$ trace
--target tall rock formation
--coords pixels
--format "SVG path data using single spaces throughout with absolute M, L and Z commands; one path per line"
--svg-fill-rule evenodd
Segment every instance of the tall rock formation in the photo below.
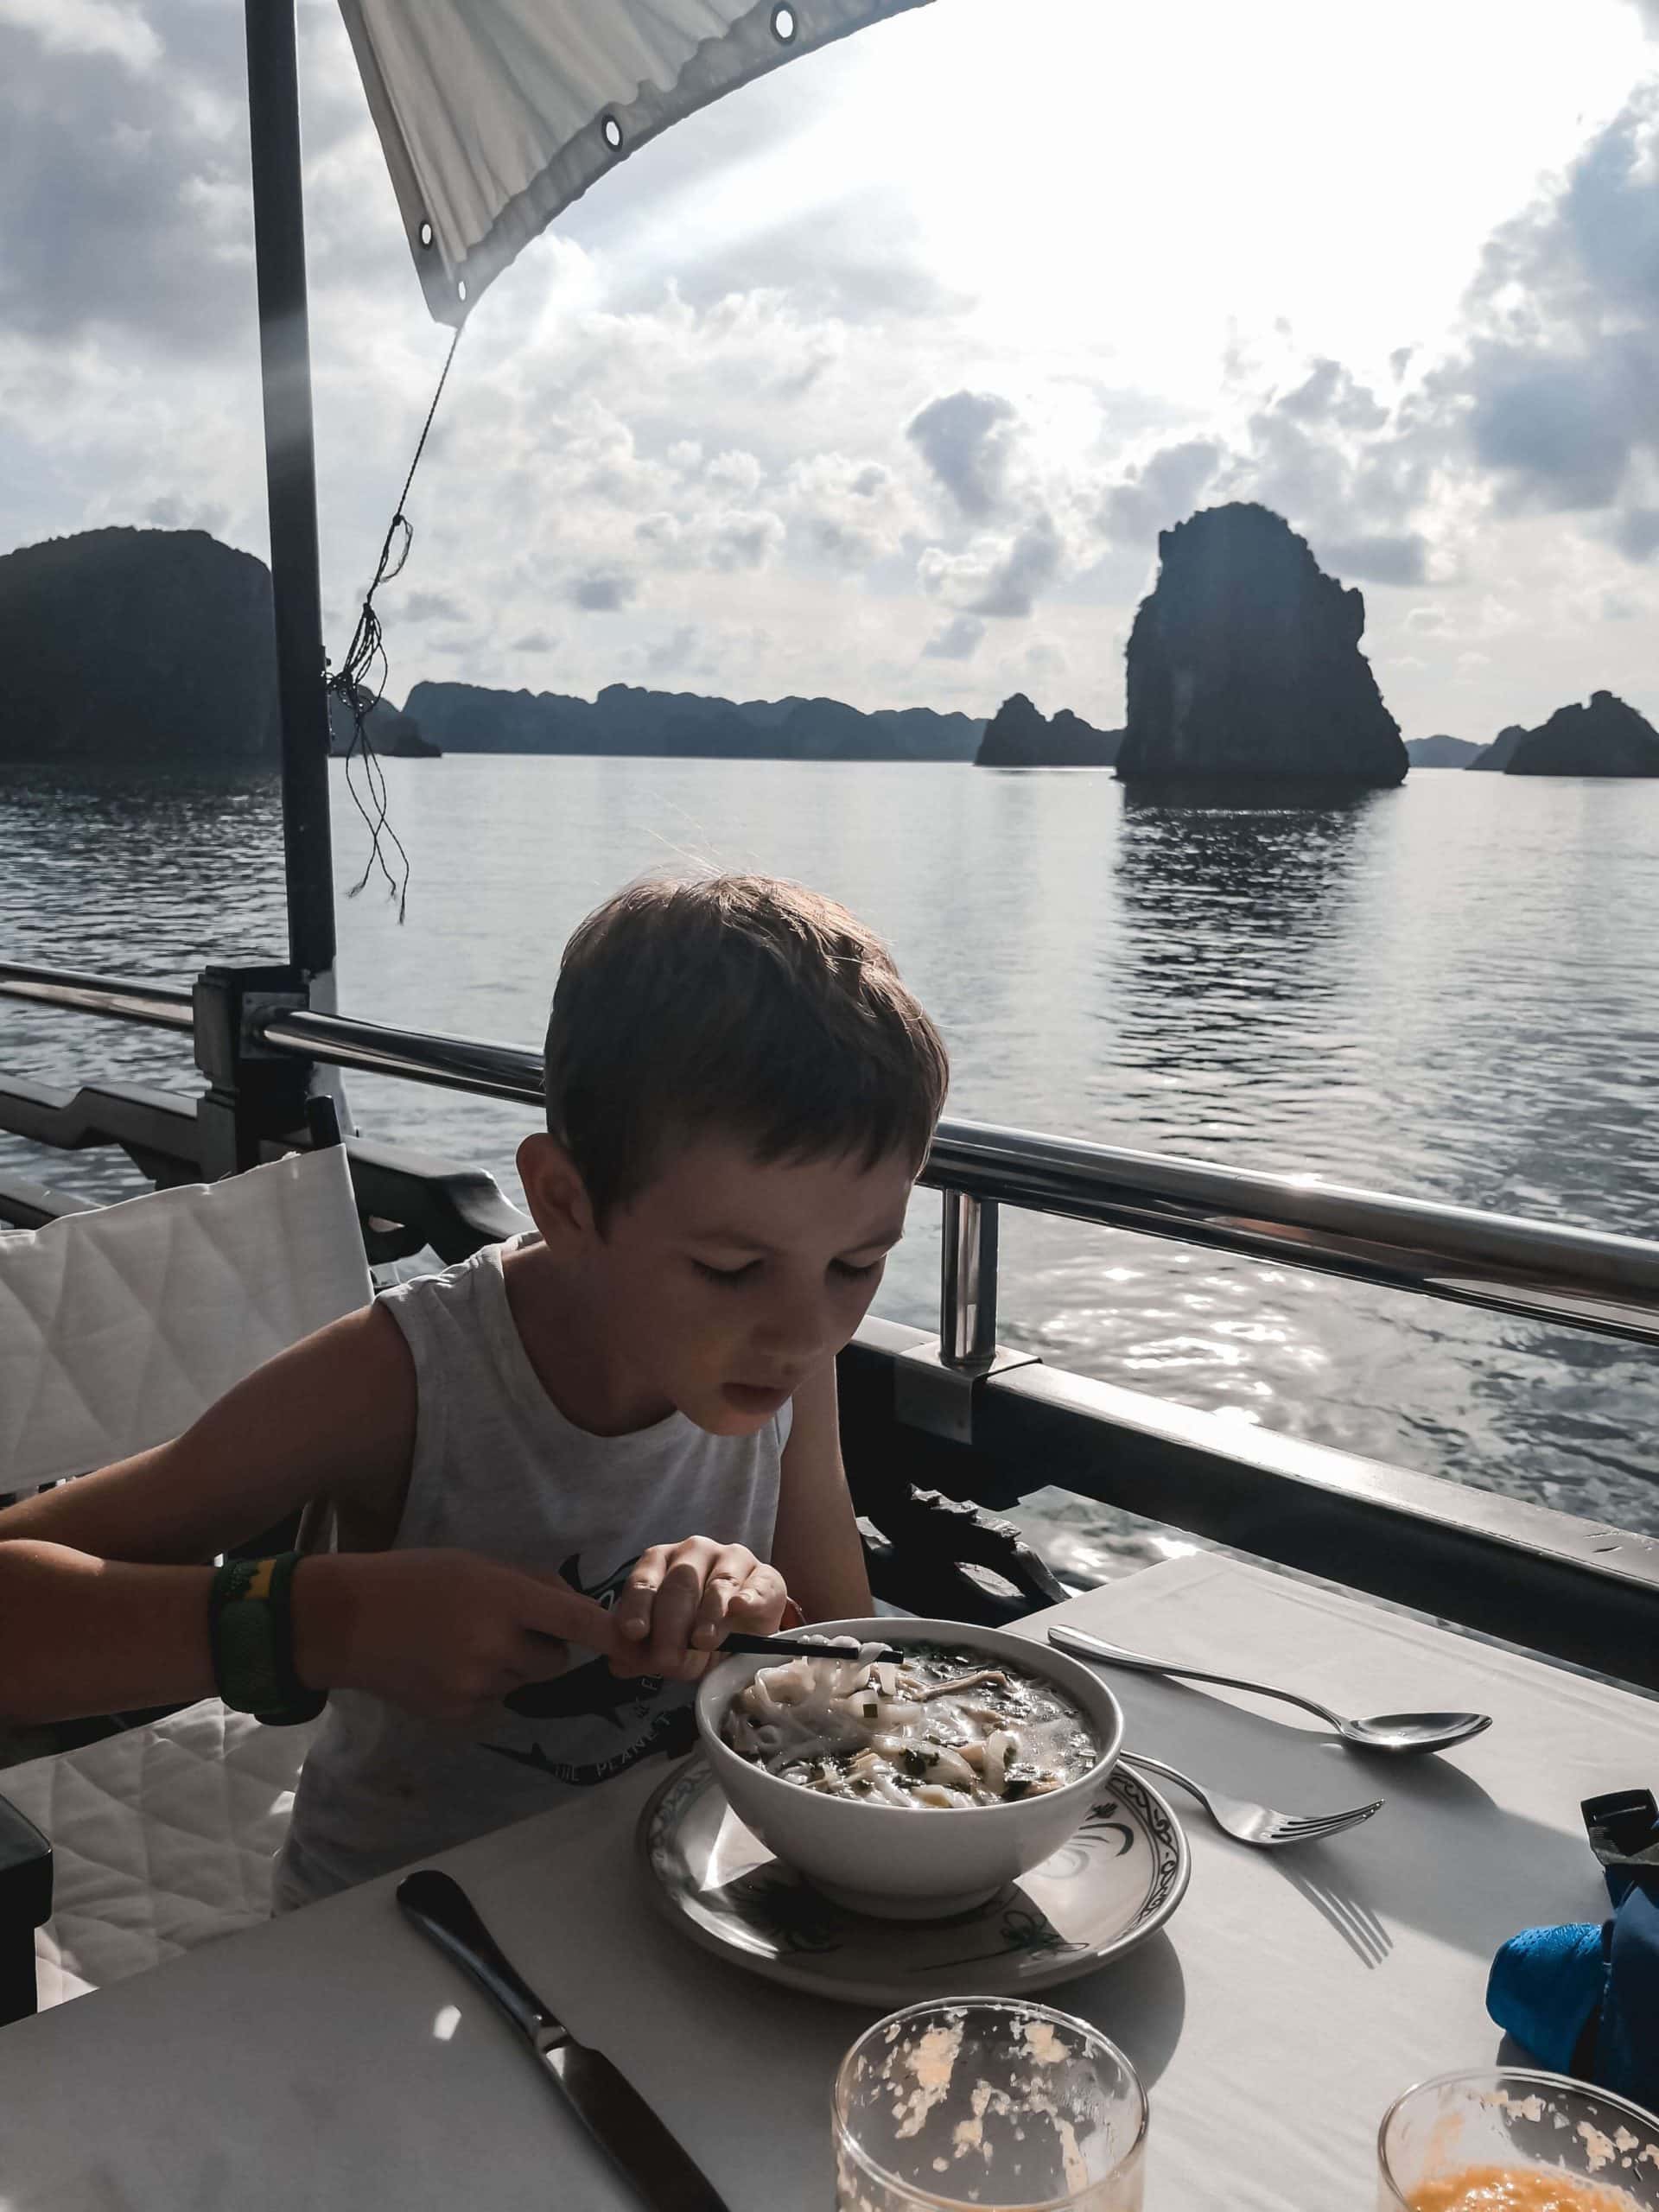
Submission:
M 976 760 L 978 766 L 1005 767 L 1063 766 L 1111 766 L 1116 762 L 1123 734 L 1120 731 L 1105 732 L 1094 728 L 1069 710 L 1062 709 L 1051 720 L 1044 716 L 1026 695 L 1017 693 L 1007 699 L 983 732 Z
M 270 580 L 264 563 L 199 531 L 107 528 L 37 543 L 0 558 L 0 762 L 274 766 L 280 750 Z
M 1507 774 L 1606 778 L 1659 777 L 1659 733 L 1639 712 L 1606 690 L 1594 691 L 1587 705 L 1570 704 L 1557 709 L 1544 724 L 1525 734 L 1515 748 L 1506 768 Z
M 1160 570 L 1155 588 L 1137 610 L 1128 648 L 1128 724 L 1116 766 L 1126 783 L 1282 782 L 1356 788 L 1398 785 L 1408 771 L 1406 750 L 1359 644 L 1364 627 L 1363 596 L 1322 573 L 1309 547 L 1282 518 L 1257 504 L 1234 504 L 1205 511 L 1160 535 Z

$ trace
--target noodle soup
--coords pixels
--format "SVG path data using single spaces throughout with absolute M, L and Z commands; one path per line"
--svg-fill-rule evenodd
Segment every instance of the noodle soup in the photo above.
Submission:
M 906 1650 L 897 1661 L 873 1662 L 858 1651 L 799 1658 L 759 1670 L 732 1700 L 721 1728 L 730 1749 L 781 1780 L 827 1796 L 924 1811 L 1012 1804 L 1057 1791 L 1090 1771 L 1105 1748 L 1084 1713 L 1053 1681 L 982 1650 L 922 1642 Z
M 970 1910 L 1066 1845 L 1087 1816 L 1117 1758 L 1123 1714 L 1108 1684 L 1072 1657 L 1007 1630 L 910 1616 L 821 1624 L 824 1646 L 799 1665 L 753 1654 L 731 1655 L 703 1675 L 695 1706 L 702 1747 L 735 1817 L 779 1859 L 834 1901 L 888 1917 L 932 1917 Z M 880 1637 L 898 1656 L 873 1665 Z

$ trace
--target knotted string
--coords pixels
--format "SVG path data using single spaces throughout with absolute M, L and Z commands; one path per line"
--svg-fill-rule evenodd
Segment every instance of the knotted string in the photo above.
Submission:
M 328 677 L 327 689 L 339 697 L 352 717 L 352 737 L 346 756 L 346 778 L 351 796 L 370 831 L 371 850 L 362 874 L 347 893 L 354 899 L 366 886 L 377 867 L 397 901 L 399 925 L 404 923 L 410 869 L 408 854 L 389 821 L 389 797 L 383 767 L 368 733 L 366 722 L 382 698 L 389 671 L 381 622 L 373 603 L 377 589 L 402 573 L 413 544 L 413 530 L 404 511 L 464 326 L 457 327 L 446 359 L 348 650 L 340 669 Z M 383 849 L 383 838 L 394 848 L 400 873 L 395 875 Z M 361 759 L 366 798 L 359 787 L 353 767 Z

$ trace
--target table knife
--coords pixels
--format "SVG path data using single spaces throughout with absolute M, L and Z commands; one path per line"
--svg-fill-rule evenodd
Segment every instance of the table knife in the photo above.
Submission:
M 575 2040 L 522 1979 L 490 1935 L 460 1884 L 439 1871 L 425 1868 L 404 1878 L 396 1892 L 397 1903 L 414 1924 L 475 1980 L 522 2037 L 550 2082 L 629 2184 L 640 2203 L 657 2212 L 729 2212 L 722 2199 L 652 2108 L 608 2058 Z

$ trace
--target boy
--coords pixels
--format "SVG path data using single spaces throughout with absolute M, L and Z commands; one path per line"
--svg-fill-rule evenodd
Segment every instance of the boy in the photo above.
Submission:
M 565 949 L 546 1041 L 547 1131 L 525 1139 L 518 1162 L 537 1233 L 397 1288 L 267 1363 L 175 1440 L 0 1512 L 0 1714 L 54 1719 L 223 1694 L 251 1709 L 302 1713 L 328 1693 L 327 1713 L 307 1760 L 276 1885 L 280 1910 L 451 1846 L 624 1769 L 671 1738 L 692 1682 L 731 1627 L 771 1631 L 792 1602 L 808 1619 L 868 1615 L 872 1605 L 837 1442 L 833 1361 L 871 1304 L 944 1097 L 944 1048 L 878 941 L 839 906 L 798 887 L 756 877 L 636 884 L 594 913 Z M 334 1506 L 338 1549 L 251 1573 L 200 1564 L 321 1495 Z M 562 1675 L 529 1720 L 502 1704 L 510 1691 Z

